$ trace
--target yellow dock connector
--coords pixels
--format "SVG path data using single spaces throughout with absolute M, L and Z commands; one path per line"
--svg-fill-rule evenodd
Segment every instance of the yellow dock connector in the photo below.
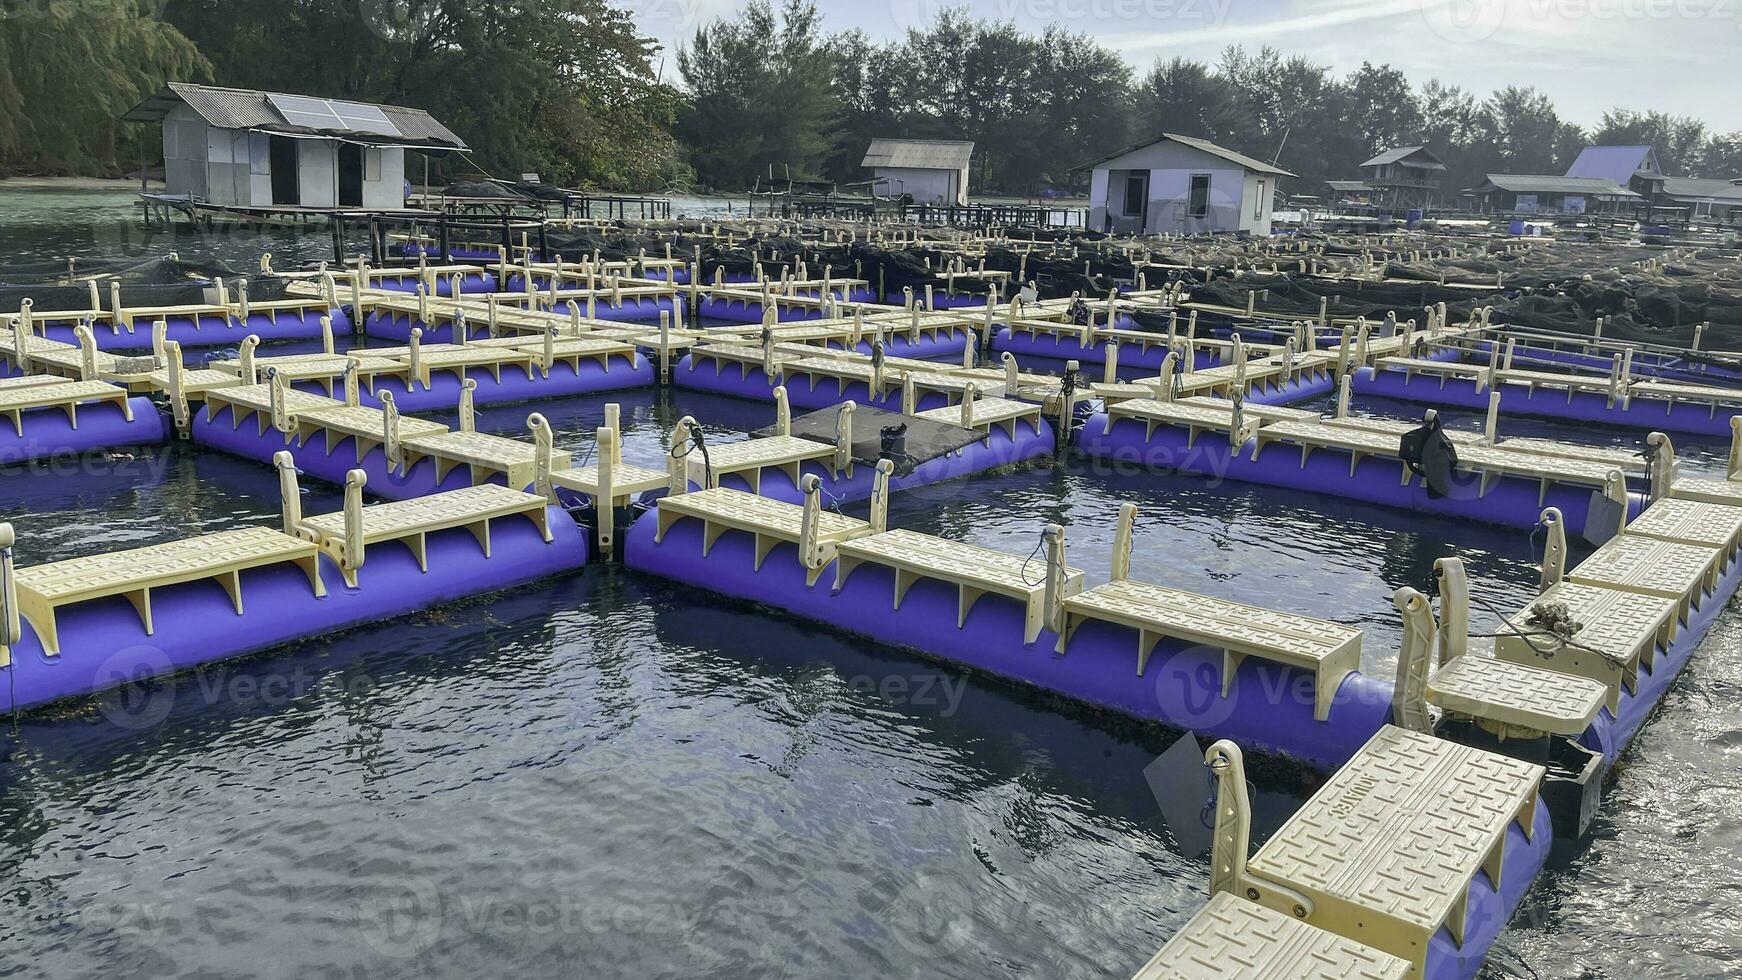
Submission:
M 1273 911 L 1407 960 L 1411 980 L 1423 976 L 1432 937 L 1444 927 L 1457 943 L 1463 942 L 1468 892 L 1480 871 L 1498 888 L 1502 882 L 1508 829 L 1517 822 L 1528 840 L 1534 833 L 1542 766 L 1386 725 L 1248 860 L 1249 804 L 1235 746 L 1223 740 L 1205 756 L 1218 775 L 1212 887 L 1269 907 Z
M 16 570 L 19 611 L 30 621 L 49 656 L 60 654 L 55 612 L 59 607 L 109 596 L 124 596 L 132 602 L 148 635 L 154 631 L 151 598 L 153 589 L 194 581 L 213 579 L 229 594 L 238 615 L 243 614 L 242 570 L 281 563 L 296 563 L 306 574 L 316 597 L 326 595 L 319 571 L 316 545 L 265 527 L 251 527 L 194 537 L 146 547 L 65 560 Z
M 1722 566 L 1727 569 L 1742 545 L 1742 506 L 1672 497 L 1653 503 L 1626 527 L 1626 533 L 1640 535 L 1658 540 L 1716 548 L 1723 553 Z
M 1313 677 L 1316 719 L 1324 720 L 1343 678 L 1358 668 L 1362 631 L 1342 624 L 1246 605 L 1128 578 L 1135 505 L 1122 505 L 1113 545 L 1112 580 L 1062 599 L 1057 651 L 1065 654 L 1078 627 L 1093 619 L 1122 626 L 1137 631 L 1136 673 L 1141 676 L 1156 645 L 1166 637 L 1223 649 L 1222 694 L 1227 697 L 1240 663 L 1250 657 L 1304 671 Z
M 705 558 L 722 533 L 730 530 L 748 533 L 754 538 L 755 568 L 759 570 L 773 548 L 782 542 L 795 545 L 808 572 L 807 581 L 813 585 L 829 562 L 835 559 L 837 548 L 848 540 L 871 533 L 871 524 L 820 509 L 820 486 L 814 474 L 807 474 L 802 486 L 807 496 L 803 507 L 728 488 L 715 487 L 663 498 L 659 501 L 655 540 L 660 542 L 675 523 L 686 518 L 700 520 L 704 528 L 702 553 Z
M 1724 553 L 1716 548 L 1654 539 L 1643 535 L 1625 534 L 1610 539 L 1569 572 L 1566 577 L 1572 582 L 1669 599 L 1676 602 L 1680 621 L 1687 622 L 1693 609 L 1703 604 L 1707 594 L 1717 588 Z
M 841 588 L 859 564 L 875 564 L 894 570 L 893 608 L 898 609 L 910 586 L 925 578 L 941 581 L 958 589 L 958 627 L 962 626 L 976 601 L 988 593 L 1014 598 L 1026 608 L 1024 643 L 1033 643 L 1044 628 L 1058 624 L 1060 604 L 1083 589 L 1083 571 L 1063 565 L 1063 530 L 1054 525 L 1047 528 L 1045 544 L 1048 549 L 1048 573 L 1037 583 L 1025 575 L 1027 557 L 899 529 L 841 542 L 836 567 L 835 589 Z

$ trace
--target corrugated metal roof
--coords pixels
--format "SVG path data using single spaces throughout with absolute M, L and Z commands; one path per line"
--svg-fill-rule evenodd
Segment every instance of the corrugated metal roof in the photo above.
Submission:
M 1326 185 L 1334 190 L 1344 192 L 1366 192 L 1373 189 L 1363 181 L 1355 180 L 1326 180 Z
M 870 144 L 861 166 L 871 168 L 929 169 L 958 171 L 968 167 L 975 144 L 969 141 L 875 139 Z
M 1238 164 L 1249 170 L 1260 173 L 1267 173 L 1291 177 L 1296 175 L 1272 165 L 1225 148 L 1206 140 L 1174 134 L 1165 134 L 1165 138 L 1195 148 Z
M 162 90 L 143 101 L 120 118 L 125 122 L 159 122 L 178 105 L 188 105 L 210 125 L 218 128 L 260 130 L 290 133 L 316 133 L 360 141 L 429 146 L 442 149 L 467 149 L 466 144 L 425 110 L 380 104 L 362 103 L 376 105 L 401 133 L 403 140 L 346 131 L 313 130 L 291 124 L 269 103 L 268 96 L 278 93 L 176 82 L 171 82 Z
M 1675 198 L 1697 200 L 1707 200 L 1738 204 L 1742 204 L 1742 187 L 1726 179 L 1678 178 L 1665 177 L 1656 179 L 1661 180 L 1664 194 Z
M 1623 186 L 1640 170 L 1655 171 L 1654 153 L 1652 146 L 1591 146 L 1583 149 L 1566 173 L 1566 177 L 1603 178 Z
M 1516 193 L 1549 193 L 1580 194 L 1598 196 L 1636 198 L 1640 196 L 1607 178 L 1589 177 L 1573 177 L 1554 175 L 1524 175 L 1488 174 L 1485 184 L 1472 190 L 1481 192 L 1491 188 Z
M 1267 163 L 1248 157 L 1205 140 L 1176 134 L 1164 133 L 1159 137 L 1129 146 L 1091 162 L 1074 167 L 1073 171 L 1097 169 L 1103 164 L 1128 154 L 1165 141 L 1176 142 L 1240 165 L 1250 171 L 1289 177 L 1298 176 Z
M 1410 162 L 1411 166 L 1427 169 L 1446 170 L 1446 166 L 1432 152 L 1421 146 L 1412 146 L 1389 149 L 1360 165 L 1360 167 L 1381 166 L 1402 161 L 1419 154 L 1424 158 Z

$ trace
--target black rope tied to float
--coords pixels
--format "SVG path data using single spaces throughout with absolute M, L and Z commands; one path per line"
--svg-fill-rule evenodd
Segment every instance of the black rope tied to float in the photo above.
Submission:
M 1046 544 L 1046 533 L 1042 531 L 1034 548 L 1024 561 L 1019 572 L 1020 577 L 1025 585 L 1032 587 L 1041 585 L 1045 582 L 1044 575 L 1041 580 L 1031 581 L 1028 576 L 1028 570 L 1032 562 Z
M 1074 395 L 1078 385 L 1078 373 L 1076 369 L 1067 368 L 1061 378 L 1060 396 L 1061 400 L 1061 426 L 1056 438 L 1055 450 L 1060 452 L 1070 444 L 1075 427 L 1075 402 Z
M 1471 593 L 1469 599 L 1499 621 L 1501 627 L 1498 631 L 1485 633 L 1469 632 L 1469 638 L 1494 639 L 1509 636 L 1518 638 L 1545 660 L 1552 660 L 1561 648 L 1568 648 L 1597 656 L 1613 664 L 1622 665 L 1621 659 L 1609 653 L 1575 641 L 1571 637 L 1583 627 L 1573 619 L 1565 602 L 1533 602 L 1525 623 L 1540 628 L 1527 631 L 1512 625 L 1505 614 L 1481 597 Z M 1538 645 L 1534 640 L 1546 637 L 1556 642 L 1553 648 Z M 1443 599 L 1443 594 L 1438 590 L 1436 576 L 1435 597 Z
M 684 460 L 693 452 L 701 452 L 704 469 L 704 480 L 703 489 L 710 487 L 712 483 L 711 462 L 702 427 L 699 423 L 690 426 L 688 443 L 674 443 L 668 453 L 673 459 Z M 684 447 L 680 453 L 680 446 Z
M 1207 786 L 1205 802 L 1198 817 L 1204 828 L 1214 830 L 1216 809 L 1219 796 L 1219 775 L 1229 767 L 1228 760 L 1219 758 L 1214 760 L 1206 758 L 1203 763 L 1205 769 Z

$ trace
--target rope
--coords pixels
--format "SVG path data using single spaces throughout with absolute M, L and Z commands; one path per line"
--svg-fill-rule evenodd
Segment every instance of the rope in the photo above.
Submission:
M 842 503 L 846 502 L 844 498 L 829 491 L 819 480 L 818 487 L 819 494 L 829 501 L 829 508 L 839 515 L 846 516 L 841 508 Z
M 1550 630 L 1537 630 L 1527 631 L 1511 625 L 1506 616 L 1487 601 L 1472 593 L 1469 599 L 1499 620 L 1504 629 L 1489 633 L 1470 633 L 1469 637 L 1492 639 L 1508 636 L 1517 637 L 1544 659 L 1553 659 L 1560 648 L 1568 648 L 1600 657 L 1613 664 L 1623 665 L 1622 659 L 1607 652 L 1576 642 L 1569 636 Z M 1558 642 L 1556 649 L 1547 649 L 1533 642 L 1533 638 L 1550 638 Z M 1441 597 L 1436 586 L 1435 591 L 1436 598 Z
M 1031 587 L 1043 584 L 1044 580 L 1030 581 L 1028 575 L 1028 569 L 1034 558 L 1040 553 L 1046 542 L 1045 533 L 1042 532 L 1034 549 L 1024 561 L 1020 571 L 1020 576 L 1025 584 Z
M 1206 758 L 1203 763 L 1205 768 L 1207 788 L 1205 801 L 1199 815 L 1200 822 L 1207 829 L 1213 830 L 1215 825 L 1215 812 L 1219 794 L 1219 774 L 1228 768 L 1229 764 L 1224 758 L 1214 761 Z
M 690 428 L 690 443 L 682 452 L 678 452 L 680 444 L 674 443 L 668 452 L 672 459 L 686 459 L 692 452 L 701 451 L 704 467 L 704 489 L 712 484 L 711 461 L 702 428 L 698 423 Z

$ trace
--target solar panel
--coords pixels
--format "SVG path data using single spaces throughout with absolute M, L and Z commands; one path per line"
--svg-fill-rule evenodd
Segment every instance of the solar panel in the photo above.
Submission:
M 397 137 L 403 135 L 378 106 L 335 100 L 328 100 L 328 104 L 334 112 L 351 130 L 361 132 Z
M 296 96 L 274 95 L 267 96 L 273 107 L 289 124 L 317 130 L 343 130 L 347 128 L 344 123 L 331 108 L 326 100 Z
M 300 96 L 272 94 L 267 98 L 276 111 L 291 125 L 329 132 L 358 132 L 397 137 L 402 135 L 399 131 L 378 107 L 365 104 Z

